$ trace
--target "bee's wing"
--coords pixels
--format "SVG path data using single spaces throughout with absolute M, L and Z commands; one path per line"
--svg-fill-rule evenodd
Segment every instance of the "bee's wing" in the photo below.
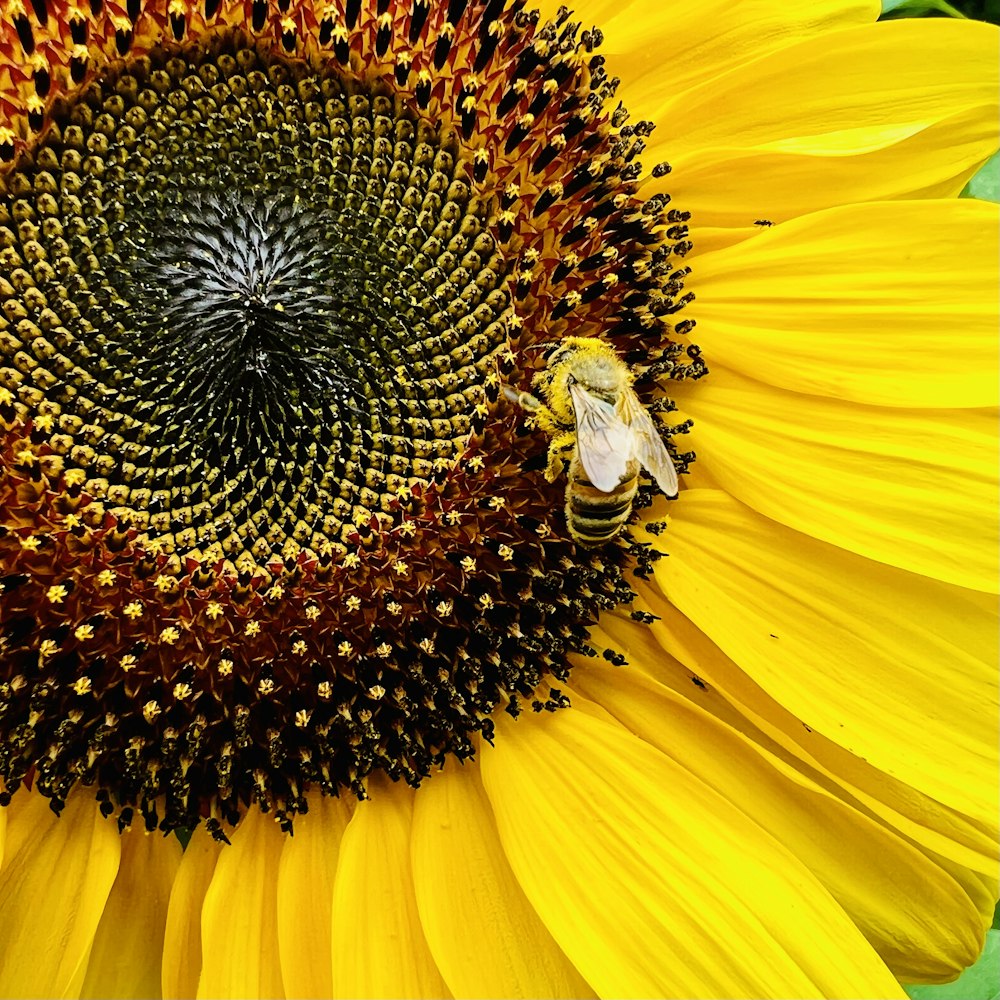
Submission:
M 577 454 L 590 481 L 599 490 L 606 493 L 612 493 L 625 475 L 630 457 L 629 430 L 613 406 L 590 393 L 578 383 L 574 382 L 569 385 L 576 423 Z
M 619 398 L 619 409 L 622 421 L 628 427 L 631 446 L 631 455 L 648 471 L 664 494 L 672 499 L 678 495 L 678 478 L 674 464 L 651 417 L 634 392 L 628 387 Z

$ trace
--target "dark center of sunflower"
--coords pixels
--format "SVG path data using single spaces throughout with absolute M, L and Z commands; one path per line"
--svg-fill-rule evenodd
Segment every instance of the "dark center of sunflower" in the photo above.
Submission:
M 683 217 L 635 197 L 640 129 L 628 133 L 599 110 L 614 90 L 596 58 L 585 68 L 575 27 L 561 22 L 536 33 L 535 21 L 492 4 L 434 10 L 439 41 L 425 47 L 415 23 L 401 22 L 395 69 L 378 77 L 371 70 L 394 38 L 382 18 L 357 23 L 361 60 L 350 71 L 354 23 L 328 35 L 337 59 L 290 60 L 227 30 L 186 46 L 156 47 L 109 68 L 50 110 L 51 127 L 0 180 L 0 423 L 3 427 L 0 772 L 9 793 L 31 781 L 58 806 L 81 780 L 127 825 L 138 809 L 151 829 L 236 821 L 251 801 L 288 818 L 306 808 L 310 789 L 361 794 L 373 769 L 416 784 L 448 755 L 469 756 L 497 707 L 558 708 L 570 651 L 591 653 L 586 630 L 600 610 L 631 601 L 625 554 L 648 565 L 649 549 L 629 541 L 586 553 L 549 525 L 566 488 L 541 478 L 545 446 L 498 397 L 522 347 L 566 334 L 619 333 L 622 354 L 633 364 L 648 339 L 646 377 L 698 375 L 697 354 L 666 338 L 664 317 L 682 306 Z M 496 90 L 479 122 L 472 64 Z M 521 200 L 519 144 L 535 157 L 529 196 Z M 465 45 L 464 78 L 433 77 Z M 451 87 L 451 110 L 424 111 Z
M 368 335 L 349 304 L 358 301 L 368 283 L 380 285 L 375 317 L 383 328 L 400 327 L 398 316 L 381 306 L 388 293 L 405 294 L 374 248 L 367 253 L 360 233 L 339 231 L 335 220 L 307 211 L 301 200 L 271 200 L 259 205 L 235 193 L 220 197 L 195 191 L 177 200 L 170 216 L 130 220 L 126 252 L 135 283 L 129 295 L 134 371 L 171 409 L 181 437 L 191 439 L 217 459 L 225 448 L 268 445 L 270 450 L 290 450 L 303 435 L 311 439 L 317 426 L 352 417 L 372 394 L 371 371 L 352 354 Z M 403 329 L 399 340 L 406 342 L 410 331 Z

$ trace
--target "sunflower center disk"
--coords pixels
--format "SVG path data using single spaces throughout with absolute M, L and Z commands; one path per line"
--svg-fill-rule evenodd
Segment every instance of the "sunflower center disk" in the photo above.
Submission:
M 138 491 L 118 489 L 113 500 L 136 510 L 140 529 L 166 532 L 183 510 L 187 529 L 168 540 L 176 548 L 213 549 L 240 564 L 265 560 L 278 546 L 285 557 L 343 542 L 393 506 L 398 489 L 449 470 L 468 442 L 473 408 L 485 400 L 483 382 L 506 339 L 500 257 L 486 229 L 484 205 L 470 198 L 468 170 L 447 138 L 410 118 L 387 97 L 347 93 L 337 76 L 319 76 L 299 64 L 268 60 L 230 41 L 211 52 L 156 53 L 92 84 L 66 113 L 66 129 L 91 151 L 79 179 L 86 239 L 103 243 L 96 269 L 82 268 L 92 298 L 85 317 L 107 338 L 102 351 L 116 362 L 110 381 L 117 398 L 102 405 L 124 419 L 107 450 L 140 466 Z M 94 198 L 117 209 L 117 224 L 98 234 L 85 211 Z M 65 170 L 66 148 L 50 149 Z M 161 429 L 155 448 L 150 446 L 150 426 Z M 163 480 L 163 488 L 147 495 L 150 482 Z
M 223 200 L 197 193 L 175 206 L 177 225 L 157 217 L 144 233 L 135 220 L 128 225 L 132 255 L 127 261 L 136 282 L 128 298 L 137 308 L 131 325 L 134 374 L 146 385 L 162 387 L 164 408 L 171 410 L 179 438 L 219 459 L 235 448 L 277 443 L 277 450 L 294 449 L 299 436 L 313 437 L 314 428 L 348 418 L 364 406 L 360 377 L 364 368 L 350 355 L 366 334 L 343 322 L 335 295 L 349 297 L 357 291 L 358 270 L 377 273 L 377 261 L 358 260 L 349 241 L 332 240 L 318 218 L 303 211 L 299 203 L 270 203 L 261 208 L 236 196 Z
M 415 785 L 449 754 L 468 757 L 497 707 L 558 708 L 568 651 L 589 652 L 586 628 L 600 610 L 632 600 L 623 574 L 630 542 L 601 553 L 582 553 L 547 523 L 565 488 L 540 478 L 546 442 L 524 432 L 518 413 L 497 405 L 502 375 L 523 383 L 518 349 L 566 333 L 618 332 L 623 353 L 645 343 L 649 377 L 698 375 L 697 353 L 684 365 L 661 317 L 679 309 L 685 230 L 677 214 L 635 198 L 637 139 L 598 111 L 614 89 L 595 59 L 586 70 L 573 25 L 546 26 L 495 5 L 435 9 L 428 21 L 350 25 L 329 33 L 330 57 L 298 60 L 226 30 L 187 44 L 146 46 L 53 105 L 50 128 L 0 179 L 0 502 L 0 773 L 9 794 L 28 781 L 60 805 L 77 781 L 94 785 L 107 813 L 170 830 L 207 820 L 220 837 L 252 801 L 290 821 L 314 790 L 363 794 L 366 776 L 377 769 Z M 518 201 L 525 156 L 534 157 L 532 201 Z M 480 79 L 493 81 L 484 122 L 472 97 Z M 380 76 L 370 70 L 394 44 L 405 50 Z M 451 87 L 451 109 L 424 110 Z M 433 77 L 445 63 L 466 77 Z

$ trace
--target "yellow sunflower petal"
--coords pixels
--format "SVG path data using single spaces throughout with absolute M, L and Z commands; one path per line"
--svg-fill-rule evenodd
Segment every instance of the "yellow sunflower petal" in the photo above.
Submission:
M 678 683 L 674 658 L 690 671 L 681 684 L 685 687 L 695 676 L 707 686 L 698 690 L 698 698 L 710 704 L 712 712 L 792 765 L 806 764 L 830 789 L 853 800 L 946 867 L 976 899 L 982 914 L 992 914 L 994 895 L 982 906 L 980 887 L 968 874 L 996 878 L 997 817 L 1000 813 L 1000 789 L 995 788 L 988 797 L 987 818 L 975 821 L 901 782 L 849 752 L 805 724 L 766 693 L 682 613 L 668 603 L 653 584 L 634 581 L 641 605 L 661 618 L 645 630 L 615 616 L 605 616 L 594 633 L 596 640 L 626 653 L 631 665 L 651 675 L 667 687 Z
M 210 884 L 223 845 L 213 839 L 203 825 L 194 831 L 182 857 L 170 896 L 164 935 L 162 974 L 162 996 L 169 998 L 188 998 L 196 996 L 201 967 L 202 950 L 201 937 L 201 917 L 204 898 Z
M 120 867 L 95 936 L 81 997 L 140 998 L 160 996 L 165 922 L 172 884 L 180 863 L 182 850 L 176 838 L 134 827 L 122 835 Z
M 800 720 L 882 770 L 973 817 L 985 820 L 996 779 L 996 625 L 993 599 L 864 559 L 775 523 L 716 490 L 686 491 L 677 503 L 668 534 L 670 556 L 657 562 L 654 575 L 668 599 L 766 690 Z
M 119 867 L 121 845 L 115 825 L 101 817 L 97 804 L 87 788 L 70 795 L 59 819 L 49 809 L 49 800 L 39 794 L 22 792 L 16 794 L 10 808 L 3 866 L 0 870 L 0 995 L 11 997 L 54 997 L 77 994 L 83 981 L 87 958 Z
M 390 786 L 385 782 L 374 788 L 372 800 L 360 803 L 342 839 L 334 889 L 333 916 L 333 995 L 340 997 L 451 997 L 449 990 L 440 975 L 423 934 L 413 887 L 410 853 L 410 836 L 413 807 L 413 790 L 400 785 Z
M 662 618 L 647 629 L 615 616 L 603 616 L 601 626 L 593 630 L 594 640 L 626 654 L 630 665 L 653 676 L 663 685 L 690 695 L 696 690 L 697 703 L 795 770 L 805 769 L 823 788 L 881 822 L 892 834 L 913 845 L 936 866 L 949 875 L 963 895 L 951 903 L 971 906 L 977 915 L 980 934 L 990 927 L 998 894 L 996 851 L 998 836 L 996 818 L 1000 813 L 1000 788 L 996 787 L 985 798 L 988 819 L 975 821 L 887 775 L 805 725 L 766 694 L 686 618 L 640 581 L 637 585 L 641 603 Z M 907 977 L 938 981 L 954 978 L 945 961 L 939 975 L 912 973 Z M 926 895 L 912 896 L 907 906 L 927 915 Z M 920 966 L 912 961 L 896 970 L 901 977 Z M 937 922 L 936 910 L 930 911 L 929 920 Z
M 998 400 L 996 318 L 996 269 L 1000 207 L 983 202 L 957 198 L 951 201 L 891 202 L 847 206 L 816 213 L 767 230 L 753 239 L 700 258 L 689 282 L 698 299 L 691 309 L 707 359 L 783 388 L 879 405 L 937 409 L 993 406 Z
M 471 762 L 460 769 L 452 767 L 423 784 L 415 800 L 412 840 L 414 884 L 422 924 L 435 961 L 455 997 L 588 997 L 594 994 L 554 941 L 524 895 L 505 859 L 489 803 L 480 781 L 478 764 Z
M 850 203 L 908 198 L 938 198 L 955 196 L 997 145 L 995 120 L 977 108 L 957 112 L 875 150 L 837 156 L 787 150 L 749 149 L 729 145 L 669 154 L 673 172 L 661 182 L 650 182 L 649 193 L 660 187 L 670 192 L 675 202 L 693 212 L 692 239 L 697 253 L 708 252 L 720 243 L 712 227 L 730 227 L 729 242 L 735 242 L 755 233 L 751 224 L 760 219 L 779 222 L 822 209 Z
M 977 108 L 984 120 L 995 122 L 998 97 L 997 28 L 977 21 L 903 19 L 818 34 L 740 67 L 697 88 L 668 95 L 649 116 L 657 125 L 649 156 L 661 148 L 683 154 L 691 150 L 733 146 L 837 156 L 861 153 L 896 143 L 956 114 Z M 700 9 L 692 7 L 692 16 L 701 16 Z
M 605 36 L 601 51 L 608 61 L 609 74 L 621 76 L 627 87 L 621 95 L 634 120 L 653 117 L 665 99 L 788 44 L 845 27 L 874 22 L 880 7 L 870 0 L 815 0 L 809 3 L 790 3 L 779 0 L 743 0 L 738 5 L 722 0 L 703 0 L 695 5 L 674 0 L 652 3 L 641 0 L 623 3 L 612 0 L 581 0 L 569 5 L 585 27 L 596 24 Z M 551 0 L 541 8 L 551 17 L 560 4 Z
M 276 888 L 280 858 L 285 837 L 274 818 L 252 807 L 230 837 L 233 844 L 220 852 L 203 904 L 201 920 L 202 969 L 198 985 L 197 997 L 281 998 L 285 996 L 278 948 Z
M 781 390 L 713 365 L 710 378 L 676 392 L 682 416 L 695 419 L 685 446 L 693 448 L 707 471 L 723 489 L 761 513 L 795 529 L 873 559 L 963 587 L 996 593 L 998 581 L 996 414 L 992 411 L 887 408 Z
M 952 877 L 911 844 L 813 780 L 805 767 L 795 768 L 680 695 L 637 670 L 617 669 L 606 664 L 574 670 L 573 687 L 601 705 L 630 730 L 705 782 L 771 834 L 814 873 L 855 922 L 895 975 L 917 980 L 947 980 L 955 977 L 978 956 L 984 940 L 979 912 Z
M 849 919 L 812 876 L 790 853 L 697 777 L 621 727 L 575 708 L 519 722 L 499 718 L 496 748 L 482 753 L 482 772 L 505 851 L 525 892 L 559 944 L 601 996 L 901 996 L 893 979 Z
M 344 799 L 324 796 L 311 803 L 308 814 L 295 818 L 294 835 L 286 838 L 282 850 L 277 883 L 278 935 L 283 982 L 287 996 L 301 998 L 324 998 L 332 995 L 331 920 L 333 889 L 341 838 L 352 814 Z

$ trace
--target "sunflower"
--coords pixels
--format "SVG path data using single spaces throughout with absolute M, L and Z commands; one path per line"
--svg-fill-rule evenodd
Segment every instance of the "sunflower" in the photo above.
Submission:
M 996 206 L 955 196 L 996 147 L 996 31 L 976 22 L 875 21 L 879 4 L 860 0 L 691 4 L 581 0 L 577 12 L 499 0 L 4 0 L 0 34 L 0 643 L 0 994 L 8 996 L 901 996 L 899 982 L 948 982 L 977 957 L 997 899 L 995 339 Z M 679 497 L 666 498 L 631 460 L 611 493 L 591 487 L 578 436 L 566 390 L 601 414 L 631 400 L 679 475 Z M 575 349 L 605 358 L 617 377 L 601 397 L 572 365 Z M 581 503 L 601 523 L 580 530 Z

